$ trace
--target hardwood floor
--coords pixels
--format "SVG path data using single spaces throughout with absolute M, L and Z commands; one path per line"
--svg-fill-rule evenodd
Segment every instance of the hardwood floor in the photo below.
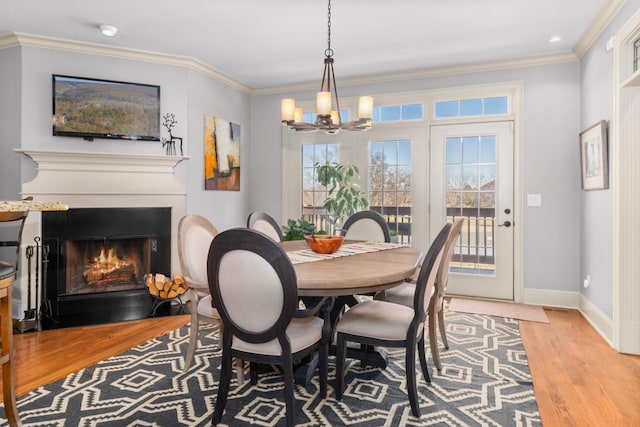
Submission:
M 576 310 L 546 310 L 550 324 L 520 321 L 520 329 L 532 373 L 535 393 L 544 426 L 567 426 L 640 425 L 640 356 L 620 354 L 611 348 Z M 64 377 L 70 373 L 122 352 L 138 344 L 188 323 L 189 315 L 180 315 L 130 322 L 18 334 L 14 336 L 16 392 L 20 396 L 42 385 Z

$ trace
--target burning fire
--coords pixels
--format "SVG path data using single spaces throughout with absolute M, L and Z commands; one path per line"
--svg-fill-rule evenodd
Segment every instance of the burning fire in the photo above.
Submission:
M 94 262 L 87 265 L 82 274 L 88 285 L 98 285 L 109 284 L 117 282 L 127 282 L 135 280 L 135 260 L 128 258 L 122 259 L 115 255 L 113 248 L 105 249 L 103 246 L 98 256 L 94 258 Z

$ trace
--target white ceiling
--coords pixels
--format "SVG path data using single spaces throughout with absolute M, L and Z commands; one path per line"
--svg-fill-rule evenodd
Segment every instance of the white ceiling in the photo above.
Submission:
M 1 0 L 0 5 L 0 35 L 13 32 L 115 46 L 194 58 L 245 85 L 254 89 L 316 81 L 321 79 L 324 54 L 327 44 L 327 0 L 114 0 L 102 1 L 74 0 Z M 534 56 L 570 52 L 604 5 L 615 0 L 332 0 L 332 34 L 336 79 L 371 75 L 410 72 Z M 115 25 L 120 30 L 114 39 L 99 34 L 98 26 L 103 23 Z M 554 34 L 563 39 L 555 45 L 548 40 Z

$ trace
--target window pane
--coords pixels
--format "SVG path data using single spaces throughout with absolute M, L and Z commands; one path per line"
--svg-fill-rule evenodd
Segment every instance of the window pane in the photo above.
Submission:
M 477 163 L 479 159 L 479 137 L 476 136 L 472 137 L 463 137 L 463 162 L 466 164 L 473 163 Z
M 435 117 L 438 118 L 454 117 L 458 116 L 458 101 L 442 101 L 435 103 Z
M 342 123 L 350 121 L 350 111 L 346 109 L 341 109 L 340 112 L 340 116 Z
M 463 190 L 475 190 L 479 189 L 479 168 L 477 164 L 469 165 L 465 164 L 462 171 L 463 177 Z
M 407 104 L 402 106 L 402 120 L 414 120 L 423 118 L 423 104 Z
M 370 166 L 369 171 L 369 191 L 378 191 L 382 190 L 383 186 L 383 177 L 384 169 L 382 165 L 375 166 Z
M 398 105 L 394 106 L 385 106 L 381 107 L 381 120 L 382 122 L 391 121 L 396 121 L 400 120 L 400 107 L 401 106 Z
M 462 163 L 462 139 L 459 137 L 446 137 L 446 164 L 458 164 Z
M 373 107 L 372 122 L 380 122 L 381 118 L 380 120 L 381 113 L 380 115 L 380 107 Z
M 302 147 L 302 166 L 305 167 L 312 167 L 314 164 L 314 145 L 310 144 L 303 144 Z
M 395 165 L 398 163 L 397 158 L 397 141 L 385 141 L 384 146 L 384 163 L 390 165 L 392 164 Z
M 370 141 L 369 148 L 369 165 L 377 165 L 382 164 L 383 158 L 383 141 Z
M 469 100 L 460 100 L 460 115 L 463 116 L 482 115 L 482 99 L 471 99 Z
M 326 162 L 327 161 L 331 163 L 338 163 L 339 161 L 339 144 L 327 144 Z
M 398 166 L 397 171 L 398 174 L 397 179 L 397 191 L 411 191 L 411 166 Z
M 480 165 L 479 170 L 480 188 L 483 190 L 494 190 L 495 186 L 496 176 L 495 177 L 496 169 L 496 165 Z
M 303 122 L 309 123 L 313 123 L 315 122 L 317 117 L 316 113 L 303 113 Z
M 480 137 L 480 157 L 479 161 L 482 163 L 495 163 L 496 155 L 496 137 L 493 135 L 489 136 L 484 136 Z
M 504 114 L 508 113 L 508 97 L 504 96 L 502 97 L 498 97 L 484 98 L 484 114 Z
M 398 143 L 398 165 L 411 165 L 411 140 L 399 140 Z
M 462 169 L 461 165 L 457 164 L 458 165 L 446 165 L 446 173 L 447 181 L 446 179 L 447 190 L 461 190 L 463 187 L 462 173 Z

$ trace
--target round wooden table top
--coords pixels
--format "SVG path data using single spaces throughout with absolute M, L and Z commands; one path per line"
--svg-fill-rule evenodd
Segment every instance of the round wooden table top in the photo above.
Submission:
M 408 278 L 416 271 L 421 254 L 417 249 L 406 246 L 397 248 L 317 261 L 294 264 L 298 283 L 298 295 L 303 296 L 339 296 L 361 294 L 383 290 L 394 286 Z M 281 244 L 287 252 L 308 248 L 304 241 L 288 241 Z

